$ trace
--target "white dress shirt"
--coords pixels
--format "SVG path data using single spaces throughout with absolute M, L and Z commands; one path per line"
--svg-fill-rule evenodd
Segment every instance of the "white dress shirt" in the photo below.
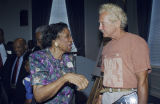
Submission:
M 3 63 L 3 66 L 5 62 L 7 58 L 7 56 L 6 51 L 4 46 L 2 42 L 0 45 L 0 52 Z

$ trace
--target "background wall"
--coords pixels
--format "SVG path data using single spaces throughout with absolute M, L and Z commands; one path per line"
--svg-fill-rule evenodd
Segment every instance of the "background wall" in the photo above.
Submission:
M 87 58 L 94 60 L 98 59 L 97 58 L 98 53 L 100 45 L 100 33 L 98 29 L 99 25 L 98 19 L 99 17 L 99 13 L 98 15 L 99 8 L 101 4 L 105 3 L 106 0 L 84 0 L 85 14 L 85 54 Z
M 126 3 L 127 10 L 128 24 L 128 31 L 132 33 L 138 34 L 138 26 L 137 13 L 137 1 L 135 0 L 128 0 Z
M 5 35 L 5 42 L 7 43 L 8 41 L 12 41 L 17 38 L 20 37 L 25 38 L 23 39 L 30 40 L 32 37 L 32 21 L 31 16 L 32 18 L 31 0 L 0 0 L 0 29 L 1 27 L 4 31 Z M 20 26 L 20 11 L 22 10 L 28 10 L 28 25 L 26 26 Z

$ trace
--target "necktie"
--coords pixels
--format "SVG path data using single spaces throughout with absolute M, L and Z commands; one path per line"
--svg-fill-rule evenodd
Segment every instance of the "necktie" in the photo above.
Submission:
M 19 57 L 18 57 L 13 71 L 11 83 L 15 85 L 16 78 L 18 67 L 19 61 Z
M 3 65 L 2 57 L 1 56 L 1 52 L 0 55 L 0 69 L 2 69 Z

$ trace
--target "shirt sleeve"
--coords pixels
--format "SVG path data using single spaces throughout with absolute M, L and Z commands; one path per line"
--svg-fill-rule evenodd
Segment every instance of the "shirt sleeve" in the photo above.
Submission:
M 1 50 L 0 48 L 2 60 L 3 61 L 3 65 L 4 65 L 7 58 L 7 56 L 5 48 L 3 44 L 1 44 Z
M 149 53 L 149 49 L 147 44 L 145 40 L 141 38 L 136 38 L 138 39 L 133 39 L 131 43 L 132 53 L 131 51 L 132 56 L 131 54 L 132 58 L 131 56 L 132 60 L 135 73 L 143 71 L 150 69 L 151 69 L 150 62 Z
M 32 92 L 32 88 L 30 83 L 30 79 L 27 77 L 25 77 L 23 81 L 26 91 L 26 99 L 32 99 L 33 95 Z
M 37 54 L 38 53 L 34 53 L 30 55 L 29 60 L 30 65 L 31 79 L 31 84 L 34 85 L 47 85 L 49 83 L 47 79 L 48 79 L 49 73 L 49 72 L 46 67 L 47 64 L 45 62 L 45 55 Z

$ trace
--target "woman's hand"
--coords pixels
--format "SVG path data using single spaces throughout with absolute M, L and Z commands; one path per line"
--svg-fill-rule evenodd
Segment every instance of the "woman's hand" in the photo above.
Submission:
M 63 78 L 70 83 L 71 83 L 77 86 L 78 88 L 78 90 L 82 90 L 86 88 L 87 87 L 89 82 L 88 81 L 85 77 L 85 76 L 73 73 L 68 73 L 64 75 Z

